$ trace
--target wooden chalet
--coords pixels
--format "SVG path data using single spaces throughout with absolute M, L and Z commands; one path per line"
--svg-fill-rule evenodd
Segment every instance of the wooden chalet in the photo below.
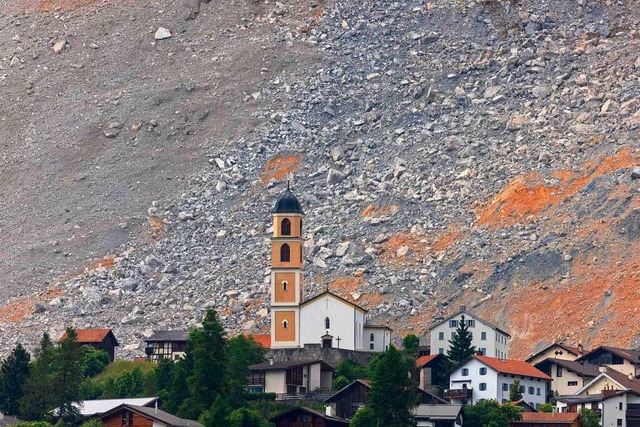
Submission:
M 204 427 L 196 421 L 183 419 L 170 414 L 161 410 L 156 407 L 149 408 L 149 407 L 122 404 L 104 413 L 96 415 L 94 419 L 101 421 L 105 427 Z
M 296 408 L 274 417 L 269 420 L 270 422 L 274 423 L 276 427 L 340 427 L 349 426 L 349 421 L 322 413 L 305 407 L 296 407 Z
M 77 329 L 76 331 L 78 344 L 87 345 L 105 351 L 108 355 L 110 362 L 115 361 L 115 347 L 120 346 L 111 329 Z M 66 339 L 67 336 L 66 331 L 58 341 L 62 341 Z

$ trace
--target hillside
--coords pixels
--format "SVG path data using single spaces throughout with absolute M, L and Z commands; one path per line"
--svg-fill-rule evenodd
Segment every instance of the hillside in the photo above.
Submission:
M 307 295 L 328 287 L 370 309 L 370 315 L 393 326 L 397 333 L 424 333 L 433 319 L 453 312 L 461 302 L 513 334 L 512 356 L 523 357 L 535 346 L 561 338 L 590 347 L 603 342 L 623 346 L 640 346 L 638 302 L 640 285 L 640 145 L 636 140 L 640 117 L 638 1 L 431 1 L 255 2 L 250 0 L 203 3 L 198 14 L 175 2 L 89 2 L 33 3 L 33 11 L 17 11 L 18 2 L 4 2 L 5 14 L 0 19 L 0 88 L 2 92 L 0 194 L 4 207 L 0 220 L 5 243 L 0 254 L 0 284 L 7 303 L 0 311 L 0 347 L 5 350 L 19 340 L 33 344 L 44 328 L 56 335 L 66 325 L 112 327 L 130 355 L 150 329 L 192 326 L 200 320 L 206 307 L 217 308 L 231 331 L 264 331 L 268 326 L 269 210 L 284 187 L 283 176 L 290 170 L 305 211 Z M 161 26 L 171 30 L 172 38 L 154 41 L 154 32 Z M 59 55 L 52 48 L 60 39 L 67 43 Z

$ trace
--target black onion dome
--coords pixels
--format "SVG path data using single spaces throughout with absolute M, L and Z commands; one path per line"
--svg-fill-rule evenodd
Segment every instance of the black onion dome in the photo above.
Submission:
M 277 200 L 274 208 L 272 212 L 273 214 L 287 213 L 304 214 L 304 213 L 298 200 L 288 187 L 284 194 L 281 195 Z

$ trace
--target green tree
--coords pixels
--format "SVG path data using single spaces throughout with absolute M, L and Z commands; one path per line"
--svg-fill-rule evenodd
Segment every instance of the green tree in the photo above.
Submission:
M 20 406 L 19 402 L 23 394 L 24 383 L 29 375 L 29 369 L 30 355 L 21 344 L 18 344 L 0 366 L 1 377 L 0 388 L 0 410 L 6 413 L 14 415 L 18 415 Z
M 333 377 L 336 379 L 339 377 L 344 377 L 347 381 L 347 385 L 357 379 L 370 379 L 370 372 L 368 367 L 359 364 L 355 361 L 351 359 L 344 359 L 335 366 Z
M 522 400 L 523 396 L 522 391 L 523 393 L 523 385 L 522 387 L 519 379 L 515 379 L 512 384 L 509 391 L 509 400 L 512 402 Z
M 155 369 L 156 379 L 157 383 L 157 387 L 161 394 L 170 390 L 173 380 L 173 372 L 175 364 L 173 361 L 167 358 L 164 358 L 160 360 Z
M 358 410 L 350 422 L 350 427 L 383 427 L 383 425 L 376 419 L 376 415 L 373 409 L 369 406 L 365 406 L 364 408 Z
M 486 427 L 490 425 L 494 427 L 509 427 L 510 421 L 517 421 L 521 419 L 522 408 L 517 406 L 507 405 L 501 405 L 495 400 L 483 400 L 478 401 L 475 405 L 466 406 L 463 408 L 464 422 L 465 427 Z
M 202 327 L 191 332 L 189 336 L 188 343 L 193 360 L 193 367 L 189 380 L 194 405 L 196 405 L 199 412 L 209 407 L 214 401 L 217 394 L 221 392 L 227 380 L 225 369 L 227 341 L 223 327 L 219 320 L 217 312 L 213 310 L 208 310 L 203 321 Z
M 477 352 L 476 348 L 472 344 L 472 333 L 470 332 L 464 315 L 463 314 L 458 322 L 458 326 L 451 340 L 448 341 L 450 345 L 446 355 L 446 364 L 447 371 L 452 371 L 452 370 Z
M 89 420 L 88 420 L 83 423 L 82 423 L 81 427 L 104 427 L 104 425 L 101 421 L 93 419 Z
M 549 403 L 543 403 L 538 405 L 538 412 L 542 412 L 549 413 L 553 412 L 553 404 Z
M 144 389 L 143 396 L 158 396 L 159 392 L 157 384 L 157 378 L 155 370 L 144 373 Z
M 263 362 L 265 356 L 265 352 L 264 348 L 250 337 L 248 338 L 242 335 L 239 335 L 227 341 L 226 350 L 226 358 L 225 369 L 228 380 L 226 386 L 232 405 L 239 406 L 244 404 L 244 400 L 246 380 L 250 365 Z
M 380 426 L 391 427 L 412 425 L 413 421 L 412 411 L 417 402 L 415 389 L 417 385 L 411 378 L 407 370 L 406 360 L 403 354 L 392 346 L 380 355 L 373 371 L 371 379 L 372 383 L 368 398 L 367 406 L 373 412 L 376 421 Z
M 270 427 L 272 424 L 265 420 L 257 410 L 243 407 L 230 412 L 232 413 L 228 417 L 228 427 Z
M 209 410 L 203 412 L 199 419 L 202 424 L 206 427 L 216 427 L 224 425 L 228 422 L 228 417 L 231 413 L 232 409 L 227 398 L 220 395 L 218 395 Z
M 591 409 L 584 408 L 579 411 L 579 413 L 585 427 L 600 427 L 600 416 L 596 412 Z
M 54 363 L 55 367 L 55 374 L 52 382 L 53 388 L 53 396 L 55 396 L 60 418 L 64 423 L 71 424 L 77 422 L 80 418 L 80 414 L 78 406 L 74 403 L 80 401 L 80 386 L 84 378 L 82 371 L 83 352 L 80 345 L 77 341 L 77 335 L 74 328 L 69 327 L 66 331 L 65 337 L 60 343 Z
M 190 397 L 190 393 L 188 379 L 188 366 L 187 359 L 189 355 L 187 357 L 176 364 L 173 370 L 172 381 L 171 387 L 167 394 L 167 398 L 164 407 L 166 411 L 172 414 L 177 414 L 180 407 L 185 400 Z
M 343 376 L 339 376 L 333 380 L 333 389 L 336 390 L 340 390 L 350 384 L 349 380 L 345 377 Z
M 420 340 L 416 335 L 412 334 L 407 334 L 403 339 L 404 352 L 409 358 L 413 358 L 414 363 L 419 356 L 419 352 Z
M 83 356 L 82 368 L 83 374 L 87 377 L 92 377 L 102 372 L 110 362 L 108 354 L 104 350 L 93 348 L 95 347 L 84 345 L 86 346 L 82 346 Z
M 40 420 L 45 419 L 46 414 L 55 407 L 53 388 L 53 383 L 55 372 L 54 362 L 56 358 L 56 349 L 48 334 L 44 333 L 35 352 L 35 360 L 31 363 L 30 373 L 24 384 L 23 394 L 20 404 L 20 413 L 22 417 L 27 420 Z

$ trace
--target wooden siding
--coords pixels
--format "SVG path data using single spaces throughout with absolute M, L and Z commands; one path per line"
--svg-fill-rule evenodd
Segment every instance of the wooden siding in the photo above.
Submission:
M 132 412 L 125 409 L 117 412 L 107 417 L 106 417 L 101 420 L 106 427 L 123 427 L 122 420 L 122 412 Z M 152 420 L 134 412 L 133 415 L 133 425 L 126 424 L 128 425 L 125 427 L 153 427 L 153 420 Z M 128 421 L 128 415 L 127 418 Z

